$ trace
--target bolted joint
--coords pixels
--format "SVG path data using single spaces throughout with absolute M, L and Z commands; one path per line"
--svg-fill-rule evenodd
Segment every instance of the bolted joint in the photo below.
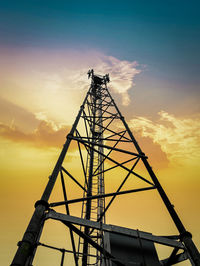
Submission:
M 68 139 L 72 139 L 73 135 L 69 133 L 66 137 Z
M 22 240 L 24 241 L 19 241 L 17 244 L 18 247 L 20 247 L 23 243 L 27 243 L 31 245 L 31 242 L 27 240 Z
M 36 247 L 38 244 L 37 243 L 33 245 L 31 241 L 27 240 L 22 240 L 18 242 L 17 245 L 19 247 L 24 243 L 26 243 L 30 245 L 31 247 L 32 245 L 32 249 Z
M 180 240 L 183 241 L 184 241 L 185 238 L 192 238 L 192 234 L 190 232 L 186 231 L 180 234 Z
M 34 204 L 35 208 L 40 205 L 44 206 L 46 210 L 49 210 L 49 203 L 43 200 L 38 200 L 37 202 L 36 200 L 35 206 Z
M 148 155 L 147 157 L 144 152 L 140 152 L 139 154 L 141 154 L 139 155 L 146 159 L 148 159 Z M 151 166 L 151 168 L 152 168 L 152 167 Z

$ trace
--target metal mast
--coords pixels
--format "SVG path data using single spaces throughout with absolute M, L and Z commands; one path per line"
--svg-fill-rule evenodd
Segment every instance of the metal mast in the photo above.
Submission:
M 61 259 L 57 265 L 79 265 L 86 266 L 93 265 L 98 266 L 127 265 L 162 266 L 173 265 L 188 259 L 192 265 L 200 266 L 200 255 L 192 239 L 192 235 L 187 231 L 149 164 L 148 159 L 141 149 L 124 118 L 120 112 L 107 87 L 109 80 L 108 73 L 104 76 L 96 75 L 93 70 L 89 70 L 88 75 L 91 80 L 91 85 L 81 106 L 71 130 L 68 135 L 65 143 L 42 196 L 35 204 L 35 210 L 22 239 L 18 244 L 18 249 L 12 262 L 11 266 L 29 266 L 34 265 L 34 260 L 38 248 L 42 246 L 61 253 Z M 152 190 L 158 192 L 178 232 L 176 236 L 159 236 L 137 230 L 106 224 L 105 215 L 110 209 L 116 198 L 125 194 L 142 192 Z M 66 248 L 53 246 L 42 242 L 43 228 L 47 219 L 52 219 L 63 223 L 69 230 L 69 236 L 66 241 L 71 243 L 71 250 Z M 104 180 L 119 173 L 122 178 L 117 187 L 108 192 L 105 191 Z M 63 196 L 63 200 L 51 202 L 51 195 L 58 177 L 60 177 Z M 155 243 L 172 248 L 171 254 L 164 259 L 160 260 L 157 255 Z M 68 199 L 68 188 L 73 190 L 72 186 L 67 184 L 68 180 L 80 189 L 82 196 Z M 124 186 L 132 177 L 141 182 L 139 186 L 124 190 Z M 82 204 L 80 211 L 80 216 L 71 215 L 71 207 L 75 204 Z M 74 152 L 75 143 L 76 147 L 75 166 L 68 161 L 70 151 Z M 73 263 L 65 264 L 66 253 L 72 254 Z M 59 206 L 65 206 L 65 213 L 60 213 L 54 210 Z M 140 166 L 145 167 L 142 173 Z
M 91 201 L 90 197 L 95 196 L 100 196 L 104 194 L 104 175 L 103 168 L 104 170 L 103 155 L 103 136 L 102 107 L 102 102 L 103 88 L 106 84 L 107 80 L 103 77 L 98 76 L 94 75 L 93 71 L 89 71 L 88 75 L 92 80 L 91 87 L 91 91 L 89 96 L 90 100 L 87 103 L 91 110 L 90 123 L 90 137 L 92 141 L 90 146 L 87 160 L 89 161 L 88 166 L 86 170 L 86 174 L 85 187 L 87 187 L 87 193 L 85 193 L 87 198 L 86 204 L 83 203 L 83 209 L 82 217 L 88 220 L 103 222 L 105 222 L 105 218 L 102 214 L 104 210 L 104 199 L 100 197 Z M 100 265 L 102 261 L 102 256 L 89 245 L 86 238 L 83 243 L 83 249 L 82 264 L 83 266 L 90 265 Z M 96 231 L 98 230 L 91 231 L 89 227 L 85 227 L 84 231 L 85 235 L 93 238 L 93 240 L 101 246 L 103 245 L 103 236 L 102 231 Z M 87 255 L 92 255 L 96 254 L 96 258 L 92 260 L 92 258 Z M 98 151 L 94 151 L 95 148 Z

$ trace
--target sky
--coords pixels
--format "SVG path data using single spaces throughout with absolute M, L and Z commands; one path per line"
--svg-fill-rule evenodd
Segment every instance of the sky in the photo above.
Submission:
M 200 249 L 200 236 L 198 228 L 200 220 L 199 210 L 200 200 L 199 193 L 200 185 L 199 174 L 200 115 L 199 104 L 200 34 L 199 1 L 155 1 L 103 1 L 70 1 L 12 0 L 0 1 L 0 104 L 1 180 L 1 209 L 4 214 L 1 222 L 3 241 L 1 262 L 10 263 L 15 252 L 17 243 L 21 238 L 33 211 L 34 202 L 39 199 L 65 140 L 65 136 L 70 129 L 89 86 L 90 81 L 86 78 L 88 69 L 94 68 L 95 72 L 101 74 L 109 73 L 111 81 L 109 88 L 117 104 L 142 148 L 148 156 L 149 160 L 187 229 L 192 232 L 196 244 Z M 113 215 L 118 223 L 122 223 L 114 208 Z M 126 226 L 132 227 L 130 216 Z

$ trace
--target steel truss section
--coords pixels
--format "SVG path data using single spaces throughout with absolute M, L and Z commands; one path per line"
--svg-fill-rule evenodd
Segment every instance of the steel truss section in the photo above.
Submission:
M 109 80 L 109 75 L 102 76 L 94 74 L 94 70 L 89 70 L 88 75 L 91 80 L 91 85 L 82 104 L 72 127 L 66 138 L 65 143 L 42 196 L 35 204 L 35 210 L 22 239 L 18 245 L 18 249 L 11 264 L 13 266 L 32 266 L 38 247 L 48 248 L 60 252 L 61 258 L 57 265 L 65 265 L 66 254 L 73 254 L 73 265 L 92 266 L 126 265 L 124 262 L 114 256 L 105 243 L 106 233 L 112 233 L 166 246 L 173 248 L 171 254 L 165 259 L 159 261 L 160 265 L 172 265 L 185 260 L 190 261 L 191 265 L 200 266 L 200 255 L 192 239 L 192 235 L 187 231 L 162 187 L 150 165 L 147 156 L 144 154 L 119 110 L 107 87 Z M 133 193 L 144 193 L 151 190 L 157 191 L 178 231 L 177 235 L 163 237 L 140 231 L 112 225 L 106 224 L 106 216 L 117 197 Z M 46 220 L 56 220 L 62 222 L 69 230 L 69 238 L 71 249 L 58 247 L 43 243 L 40 240 Z M 50 197 L 58 176 L 61 182 L 62 194 L 62 200 L 52 202 Z M 117 175 L 119 183 L 113 190 L 106 192 L 105 187 L 105 178 L 112 175 Z M 69 180 L 73 187 L 79 189 L 82 197 L 69 198 Z M 70 166 L 68 153 L 75 151 L 77 160 L 77 167 Z M 71 215 L 71 207 L 81 202 L 80 217 Z M 140 183 L 140 187 L 130 187 L 130 189 L 124 189 L 125 185 L 133 178 Z M 64 205 L 65 213 L 57 213 L 54 208 Z

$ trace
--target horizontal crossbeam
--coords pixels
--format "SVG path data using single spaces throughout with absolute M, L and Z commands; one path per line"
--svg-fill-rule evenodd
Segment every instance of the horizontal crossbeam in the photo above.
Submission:
M 83 219 L 78 217 L 66 215 L 67 214 L 58 213 L 52 210 L 51 210 L 47 213 L 45 218 L 47 219 L 51 219 L 58 220 L 62 222 L 66 222 L 79 225 L 88 227 L 109 232 L 117 233 L 131 237 L 138 238 L 138 230 L 135 230 L 117 226 L 113 225 L 103 224 L 99 222 L 95 222 L 90 220 Z M 158 236 L 156 236 L 146 232 L 139 231 L 140 235 L 140 238 L 145 240 L 152 241 L 152 242 L 164 245 L 174 247 L 176 247 L 180 249 L 185 249 L 182 243 L 174 240 Z
M 119 140 L 117 139 L 103 138 L 97 138 L 98 141 L 112 141 L 116 142 Z M 81 136 L 79 137 L 83 140 L 88 139 L 86 140 L 92 139 L 92 140 L 95 138 L 89 137 L 81 137 Z M 133 143 L 132 142 L 131 140 L 121 140 L 119 142 Z
M 48 248 L 62 252 L 71 253 L 73 253 L 77 255 L 83 255 L 83 253 L 81 252 L 74 252 L 74 251 L 62 248 L 58 248 L 54 246 L 46 244 L 39 242 L 38 241 L 37 245 L 40 246 Z M 88 256 L 93 257 L 97 258 L 96 257 L 98 256 L 92 254 L 88 254 Z
M 101 147 L 109 149 L 112 149 L 119 152 L 125 153 L 127 154 L 136 156 L 141 158 L 145 157 L 143 158 L 148 158 L 144 155 L 140 155 L 142 154 L 135 153 L 125 150 L 117 148 L 113 148 L 112 146 L 104 145 L 106 144 L 101 144 L 97 142 L 93 142 L 84 140 L 82 138 L 78 138 L 73 136 L 70 136 L 68 137 L 74 140 L 78 141 L 84 144 L 84 143 L 87 144 L 95 145 Z
M 145 188 L 135 189 L 122 191 L 120 192 L 116 192 L 104 194 L 82 198 L 74 199 L 66 201 L 63 201 L 52 203 L 49 204 L 50 207 L 55 207 L 67 204 L 78 203 L 78 202 L 87 201 L 89 199 L 93 200 L 94 199 L 110 197 L 116 195 L 121 195 L 131 193 L 139 192 L 149 190 L 156 189 L 156 187 L 147 187 Z

